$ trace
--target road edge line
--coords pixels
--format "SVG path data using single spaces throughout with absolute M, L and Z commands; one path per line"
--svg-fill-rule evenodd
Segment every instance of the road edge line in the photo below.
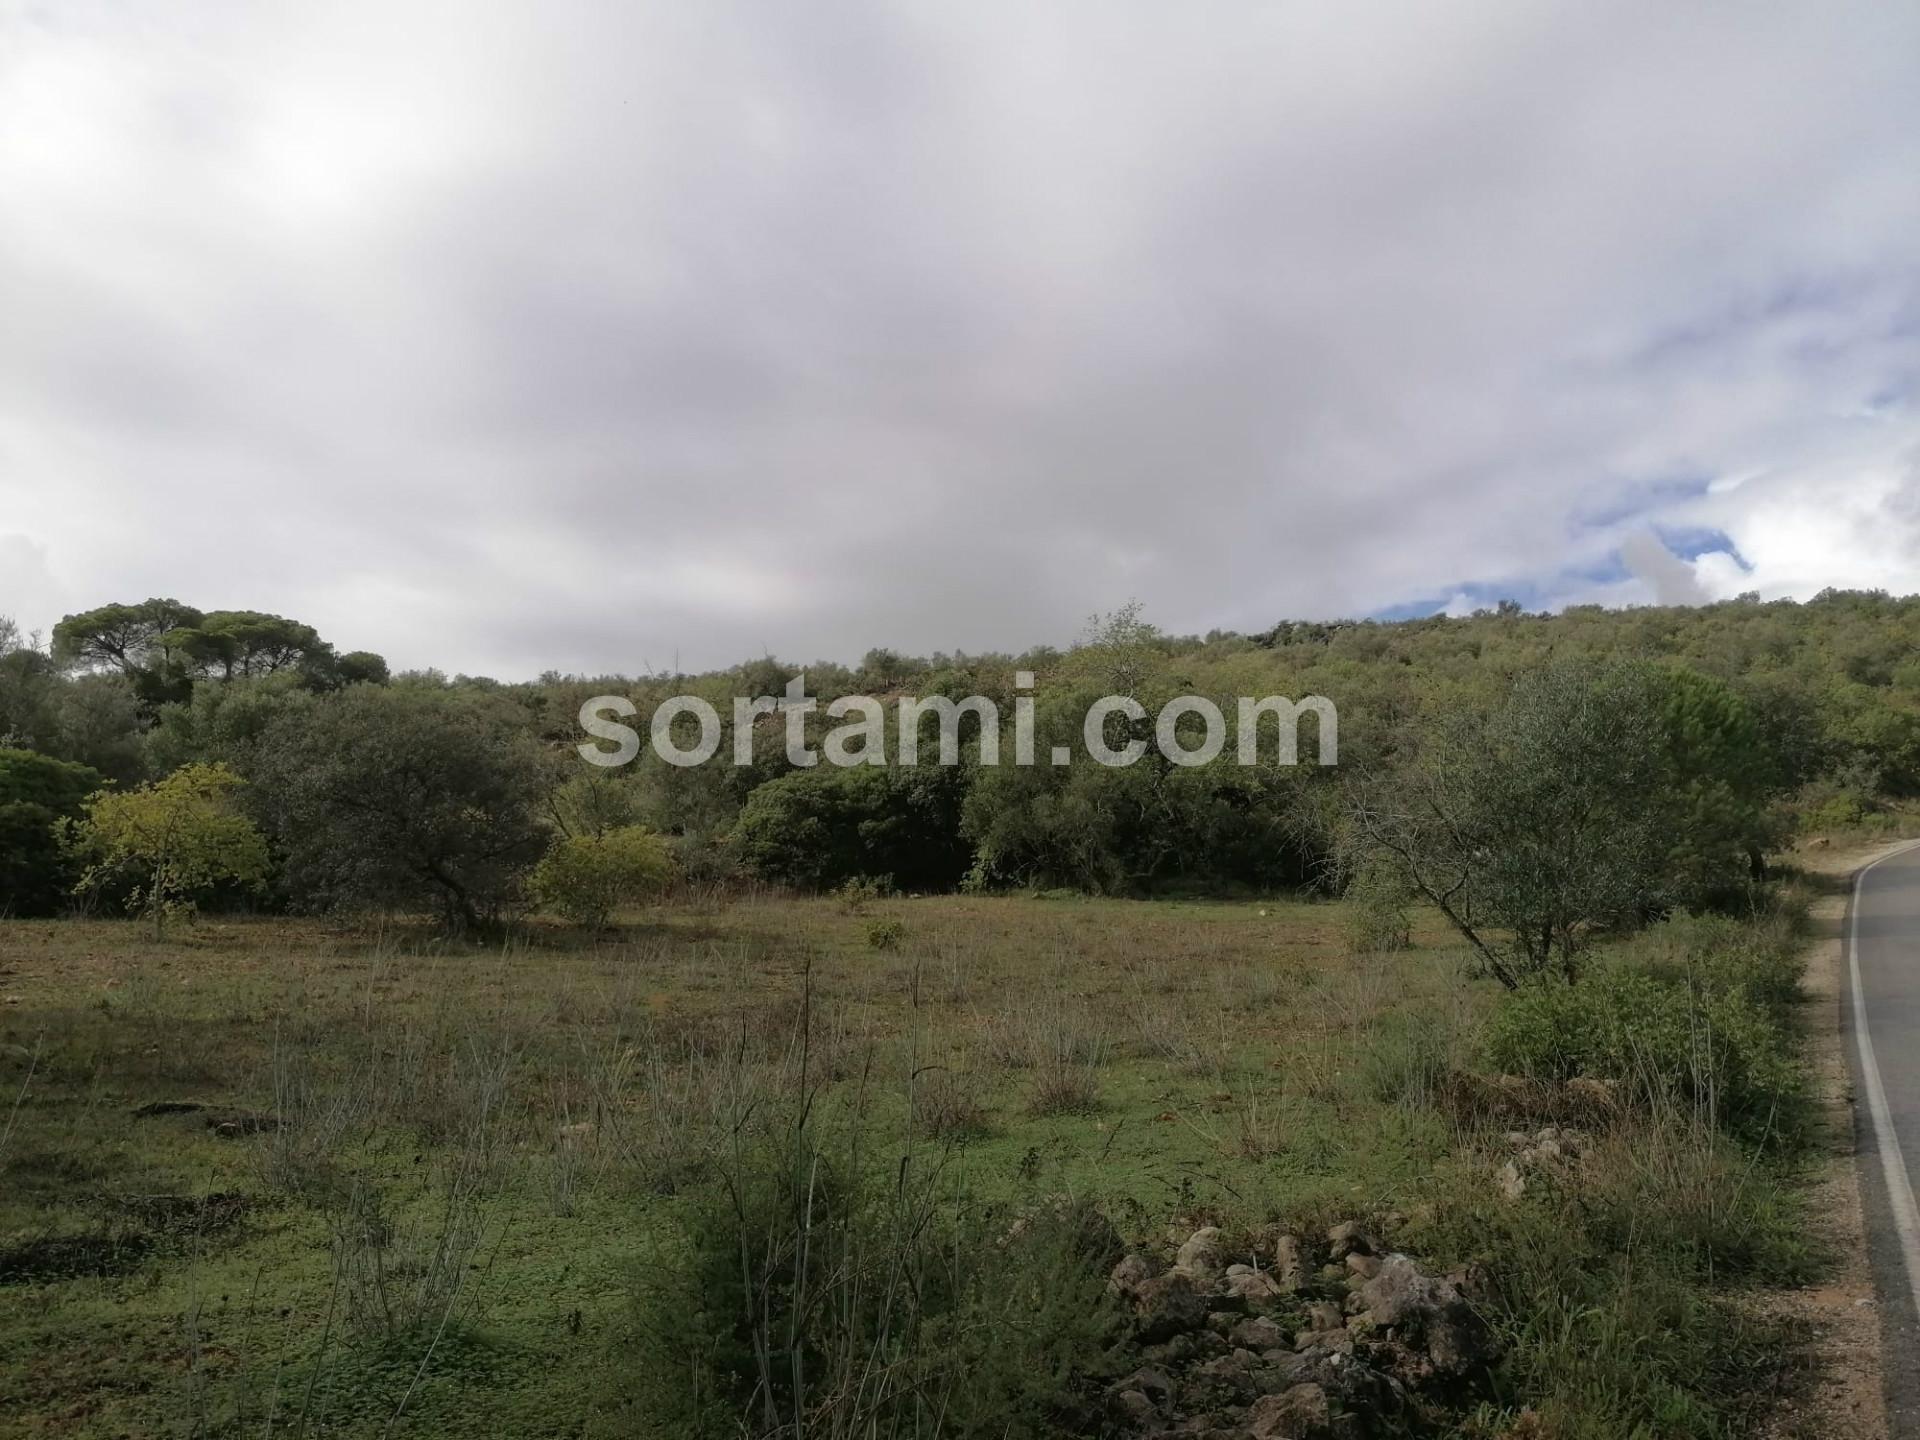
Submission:
M 1848 916 L 1848 960 L 1856 1049 L 1877 1149 L 1881 1160 L 1891 1214 L 1914 1306 L 1920 1313 L 1920 1210 L 1892 1119 L 1868 1026 L 1866 1002 L 1859 962 L 1859 911 L 1866 877 L 1876 866 L 1920 847 L 1920 842 L 1907 842 L 1855 870 Z

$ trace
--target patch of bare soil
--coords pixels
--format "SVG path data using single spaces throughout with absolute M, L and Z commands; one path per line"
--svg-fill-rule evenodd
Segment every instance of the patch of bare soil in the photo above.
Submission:
M 137 1268 L 153 1247 L 152 1238 L 138 1231 L 104 1229 L 77 1235 L 39 1235 L 0 1248 L 0 1285 L 55 1283 L 83 1276 L 119 1275 Z
M 1798 1395 L 1784 1402 L 1761 1433 L 1774 1439 L 1846 1436 L 1853 1440 L 1884 1440 L 1888 1433 L 1882 1365 L 1881 1320 L 1868 1260 L 1858 1167 L 1853 1090 L 1841 1013 L 1845 1001 L 1846 925 L 1850 872 L 1896 846 L 1882 845 L 1869 850 L 1808 849 L 1796 855 L 1796 863 L 1811 876 L 1827 880 L 1832 890 L 1818 898 L 1811 912 L 1815 942 L 1809 953 L 1801 1018 L 1822 1122 L 1822 1147 L 1817 1173 L 1806 1195 L 1811 1236 L 1835 1259 L 1825 1285 L 1766 1293 L 1757 1303 L 1766 1314 L 1793 1322 L 1807 1337 L 1808 1381 Z

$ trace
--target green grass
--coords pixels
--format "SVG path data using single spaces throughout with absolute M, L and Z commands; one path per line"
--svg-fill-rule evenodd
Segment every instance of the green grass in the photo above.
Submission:
M 1509 1272 L 1503 1322 L 1518 1341 L 1500 1417 L 1607 1362 L 1614 1386 L 1632 1379 L 1631 1353 L 1683 1309 L 1706 1313 L 1714 1286 L 1804 1274 L 1810 1262 L 1779 1251 L 1792 1206 L 1763 1167 L 1731 1214 L 1713 1212 L 1712 1177 L 1672 1171 L 1647 1227 L 1621 1229 L 1633 1201 L 1634 1134 L 1588 1194 L 1497 1202 L 1486 1128 L 1446 1102 L 1450 1075 L 1472 1066 L 1495 989 L 1462 980 L 1464 956 L 1423 916 L 1406 951 L 1355 957 L 1341 906 L 1306 902 L 1145 902 L 1029 897 L 872 900 L 753 899 L 652 911 L 608 941 L 553 927 L 492 951 L 448 946 L 415 929 L 372 934 L 279 920 L 204 923 L 159 946 L 129 922 L 0 922 L 0 1095 L 21 1097 L 0 1169 L 0 1250 L 29 1271 L 0 1292 L 0 1434 L 212 1434 L 612 1435 L 646 1428 L 630 1379 L 647 1354 L 635 1302 L 724 1153 L 729 1126 L 796 1086 L 801 1060 L 825 1103 L 869 1116 L 877 1142 L 937 1149 L 954 1193 L 1013 1213 L 1069 1195 L 1096 1203 L 1131 1244 L 1164 1245 L 1177 1228 L 1214 1220 L 1243 1231 L 1398 1210 L 1437 1258 L 1491 1259 Z M 220 1136 L 199 1112 L 136 1119 L 134 1107 L 162 1099 L 285 1119 L 285 1129 Z M 1659 1380 L 1707 1418 L 1643 1432 L 1712 1435 L 1725 1408 L 1714 1381 Z M 246 1196 L 207 1222 L 154 1223 L 153 1196 Z M 1616 1250 L 1654 1267 L 1646 1289 L 1604 1284 Z M 897 949 L 870 945 L 875 918 L 898 922 Z M 83 1273 L 31 1268 L 42 1252 Z M 964 1120 L 928 1136 L 936 1110 Z M 1653 1412 L 1629 1394 L 1617 1413 Z

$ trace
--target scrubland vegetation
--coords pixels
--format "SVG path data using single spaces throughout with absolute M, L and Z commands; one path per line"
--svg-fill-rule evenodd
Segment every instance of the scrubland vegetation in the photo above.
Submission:
M 250 612 L 198 612 L 169 600 L 110 606 L 66 619 L 44 649 L 0 624 L 0 852 L 12 914 L 52 913 L 69 902 L 83 852 L 51 844 L 53 826 L 105 782 L 126 789 L 196 764 L 224 766 L 246 783 L 235 802 L 269 840 L 275 860 L 261 892 L 198 895 L 200 901 L 277 910 L 437 910 L 451 928 L 486 929 L 525 911 L 528 875 L 557 837 L 641 825 L 661 835 L 686 883 L 759 879 L 816 890 L 886 876 L 902 892 L 1033 887 L 1128 895 L 1260 893 L 1351 880 L 1355 828 L 1371 851 L 1393 850 L 1402 879 L 1447 888 L 1460 867 L 1434 846 L 1436 815 L 1484 829 L 1514 881 L 1562 886 L 1509 844 L 1552 815 L 1603 807 L 1613 855 L 1579 905 L 1722 904 L 1793 833 L 1844 833 L 1885 824 L 1888 807 L 1920 792 L 1920 601 L 1835 591 L 1810 602 L 1528 615 L 1511 606 L 1465 619 L 1282 625 L 1263 635 L 1165 636 L 1127 609 L 1095 622 L 1070 650 L 915 658 L 874 650 L 858 668 L 764 660 L 706 675 L 546 677 L 525 684 L 411 671 L 391 678 L 378 655 L 339 655 L 308 626 Z M 760 716 L 751 765 L 733 765 L 732 698 L 780 694 L 802 672 L 810 695 L 986 696 L 1009 718 L 1018 670 L 1034 672 L 1038 753 L 1074 741 L 1093 697 L 1122 693 L 1154 712 L 1173 695 L 1200 694 L 1233 714 L 1237 697 L 1326 695 L 1340 707 L 1339 765 L 1322 768 L 1316 723 L 1302 725 L 1300 765 L 1278 765 L 1270 720 L 1255 764 L 1176 765 L 1154 752 L 1135 766 L 977 764 L 977 721 L 966 719 L 959 765 L 793 768 L 781 745 L 781 716 Z M 630 697 L 641 733 L 659 702 L 684 693 L 714 702 L 727 728 L 715 762 L 680 769 L 646 750 L 626 769 L 590 772 L 576 757 L 581 702 L 604 693 Z M 814 742 L 832 725 L 815 713 L 808 725 Z M 101 887 L 97 906 L 125 899 Z
M 583 772 L 574 715 L 587 695 L 672 696 L 778 693 L 791 669 L 771 660 L 713 676 L 495 682 L 400 674 L 283 621 L 151 602 L 69 619 L 46 651 L 14 641 L 0 665 L 0 1079 L 0 1425 L 45 1434 L 1130 1435 L 1722 1436 L 1749 1433 L 1798 1382 L 1794 1333 L 1753 1295 L 1817 1278 L 1824 1259 L 1797 1188 L 1820 1125 L 1799 1054 L 1806 882 L 1780 863 L 1794 842 L 1893 830 L 1920 783 L 1920 602 L 1835 594 L 1811 603 L 1276 628 L 1267 635 L 1169 639 L 1122 611 L 1069 651 L 809 667 L 809 691 L 1009 696 L 1014 669 L 1035 670 L 1042 751 L 1097 694 L 1330 695 L 1341 707 L 1340 766 L 789 768 L 771 739 L 753 764 Z M 1471 1310 L 1485 1345 L 1442 1367 L 1359 1297 L 1395 1253 Z M 1262 1279 L 1170 1321 L 1135 1283 L 1208 1227 Z M 1298 1368 L 1333 1353 L 1378 1387 L 1330 1391 Z M 1276 1345 L 1227 1343 L 1249 1316 Z
M 1425 1433 L 1494 1433 L 1530 1406 L 1554 1435 L 1734 1433 L 1777 1392 L 1781 1335 L 1741 1313 L 1737 1289 L 1815 1273 L 1787 1176 L 1803 1118 L 1783 999 L 1792 992 L 1792 923 L 1669 922 L 1607 956 L 1590 983 L 1502 1001 L 1495 987 L 1465 985 L 1451 932 L 1423 917 L 1405 950 L 1354 955 L 1342 906 L 969 897 L 871 902 L 744 896 L 660 905 L 612 942 L 550 933 L 479 950 L 406 929 L 376 937 L 293 920 L 206 921 L 162 944 L 118 922 L 13 922 L 7 930 L 11 1075 L 23 1089 L 5 1155 L 3 1409 L 50 1433 L 736 1434 L 1102 1433 L 1109 1347 L 1127 1323 L 1105 1291 L 1108 1233 L 1082 1234 L 1088 1206 L 1128 1245 L 1168 1249 L 1201 1223 L 1220 1224 L 1266 1254 L 1280 1229 L 1311 1235 L 1358 1216 L 1433 1264 L 1485 1267 L 1485 1312 L 1507 1349 L 1478 1389 L 1408 1425 Z M 1531 1162 L 1511 1135 L 1565 1126 L 1589 1148 Z M 876 918 L 903 923 L 899 949 L 868 943 Z M 1501 1185 L 1508 1163 L 1527 1167 L 1517 1199 Z

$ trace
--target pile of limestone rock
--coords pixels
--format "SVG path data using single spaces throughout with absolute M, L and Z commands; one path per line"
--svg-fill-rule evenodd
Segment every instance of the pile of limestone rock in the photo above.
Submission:
M 1501 1193 L 1509 1200 L 1518 1200 L 1528 1191 L 1530 1179 L 1536 1175 L 1579 1162 L 1587 1153 L 1589 1143 L 1583 1132 L 1569 1128 L 1548 1126 L 1533 1132 L 1511 1131 L 1504 1136 L 1504 1142 L 1511 1154 L 1497 1173 L 1496 1180 Z
M 1172 1266 L 1140 1253 L 1127 1254 L 1113 1270 L 1109 1286 L 1132 1325 L 1120 1355 L 1122 1378 L 1110 1385 L 1105 1402 L 1116 1429 L 1141 1435 L 1207 1437 L 1212 1440 L 1356 1440 L 1400 1433 L 1426 1404 L 1469 1393 L 1482 1382 L 1495 1355 L 1494 1340 L 1473 1302 L 1481 1284 L 1471 1271 L 1439 1276 L 1377 1241 L 1359 1221 L 1332 1226 L 1322 1242 L 1284 1234 L 1261 1255 L 1230 1253 L 1220 1230 L 1203 1227 L 1181 1245 Z

